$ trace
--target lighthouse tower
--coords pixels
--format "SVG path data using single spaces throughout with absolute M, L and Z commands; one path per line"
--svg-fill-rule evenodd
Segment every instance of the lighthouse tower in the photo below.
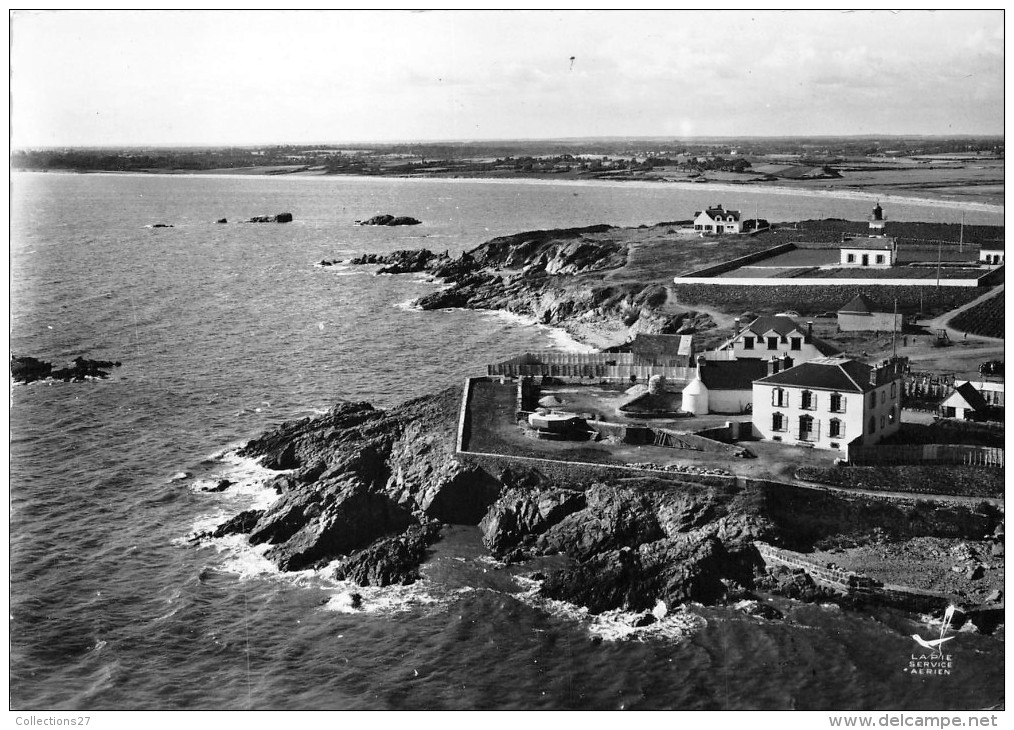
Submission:
M 885 232 L 886 218 L 878 201 L 869 218 L 869 223 L 870 235 L 884 235 Z

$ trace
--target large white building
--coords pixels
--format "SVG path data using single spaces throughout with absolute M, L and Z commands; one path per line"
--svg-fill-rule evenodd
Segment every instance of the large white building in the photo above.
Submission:
M 839 354 L 837 349 L 813 336 L 810 321 L 804 328 L 789 316 L 761 316 L 740 330 L 738 318 L 735 335 L 716 349 L 716 357 L 721 353 L 733 359 L 769 359 L 773 356 L 789 356 L 796 363 L 812 360 L 816 358 Z
M 880 236 L 872 236 L 862 237 L 845 237 L 840 246 L 840 266 L 847 267 L 889 268 L 895 265 L 897 258 L 897 241 L 894 237 Z
M 706 233 L 740 233 L 742 229 L 742 223 L 740 211 L 724 210 L 721 204 L 694 214 L 694 230 Z
M 765 440 L 846 451 L 848 444 L 873 445 L 900 428 L 900 400 L 902 385 L 902 368 L 898 362 L 889 362 L 877 368 L 843 357 L 816 359 L 783 369 L 777 359 L 770 361 L 770 374 L 753 383 L 753 431 L 755 436 Z

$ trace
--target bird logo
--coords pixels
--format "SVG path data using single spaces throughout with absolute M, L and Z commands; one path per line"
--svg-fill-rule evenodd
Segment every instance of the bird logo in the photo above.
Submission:
M 954 636 L 945 636 L 946 633 L 950 626 L 956 609 L 954 605 L 949 605 L 945 612 L 942 624 L 939 638 L 928 640 L 923 638 L 917 634 L 912 634 L 911 637 L 921 646 L 929 650 L 935 655 L 943 655 L 942 645 L 946 642 L 954 638 Z

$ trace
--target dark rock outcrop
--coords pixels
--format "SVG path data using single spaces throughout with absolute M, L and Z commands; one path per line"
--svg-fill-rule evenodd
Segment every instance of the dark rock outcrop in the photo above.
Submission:
M 15 382 L 28 383 L 44 379 L 49 377 L 52 370 L 52 364 L 29 356 L 11 356 L 11 377 Z
M 422 222 L 412 217 L 404 216 L 394 216 L 387 214 L 381 214 L 365 220 L 356 221 L 356 225 L 367 226 L 393 226 L 418 225 Z
M 210 537 L 219 538 L 232 534 L 248 534 L 254 527 L 264 513 L 264 510 L 255 510 L 247 510 L 240 513 L 220 526 L 210 533 Z
M 290 213 L 282 213 L 275 215 L 269 215 L 255 216 L 249 219 L 247 222 L 254 223 L 287 223 L 293 221 L 293 215 Z
M 501 491 L 499 482 L 483 471 L 455 460 L 454 452 L 460 391 L 453 388 L 440 394 L 411 401 L 390 411 L 380 411 L 365 403 L 341 403 L 322 416 L 289 422 L 249 442 L 239 453 L 259 459 L 265 467 L 288 471 L 272 482 L 280 497 L 258 520 L 250 532 L 250 543 L 272 545 L 265 555 L 283 570 L 297 570 L 344 557 L 351 575 L 368 575 L 369 555 L 401 557 L 401 572 L 406 576 L 405 559 L 424 555 L 418 550 L 419 535 L 411 531 L 404 545 L 384 543 L 409 529 L 438 520 L 442 522 L 476 524 Z M 378 568 L 369 580 L 395 575 L 394 568 Z M 437 535 L 430 527 L 422 535 L 431 542 Z
M 52 364 L 33 357 L 23 356 L 11 356 L 11 378 L 16 382 L 28 383 L 40 380 L 50 379 L 68 382 L 80 382 L 89 377 L 98 378 L 109 378 L 109 368 L 122 366 L 119 361 L 90 360 L 79 356 L 73 360 L 73 367 L 63 368 L 54 370 Z
M 410 527 L 400 535 L 384 538 L 340 561 L 334 572 L 335 579 L 351 581 L 361 586 L 383 586 L 412 583 L 419 578 L 419 567 L 425 558 L 428 547 L 439 538 L 441 526 L 438 522 Z
M 352 265 L 383 265 L 376 273 L 398 274 L 424 272 L 441 269 L 448 264 L 451 260 L 447 253 L 435 254 L 427 249 L 410 249 L 408 250 L 397 250 L 389 254 L 366 254 L 350 259 L 348 263 Z
M 221 224 L 227 224 L 228 222 L 227 218 L 221 218 L 216 221 L 216 223 Z

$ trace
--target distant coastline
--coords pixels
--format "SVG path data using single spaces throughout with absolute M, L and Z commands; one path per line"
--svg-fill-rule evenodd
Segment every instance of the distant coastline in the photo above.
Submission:
M 825 189 L 756 183 L 703 182 L 699 183 L 639 180 L 595 179 L 578 180 L 536 176 L 510 176 L 498 177 L 457 175 L 450 177 L 431 175 L 357 175 L 341 174 L 333 175 L 315 171 L 272 172 L 267 168 L 248 168 L 248 173 L 233 169 L 220 169 L 204 171 L 155 170 L 135 171 L 73 170 L 60 169 L 42 170 L 16 169 L 12 172 L 20 174 L 108 175 L 117 176 L 143 175 L 210 178 L 279 177 L 303 179 L 341 179 L 364 180 L 389 179 L 444 182 L 494 184 L 559 185 L 578 187 L 608 187 L 653 189 L 664 188 L 713 191 L 727 193 L 763 193 L 843 200 L 872 201 L 922 206 L 934 206 L 957 210 L 962 209 L 989 214 L 1004 215 L 1006 206 L 973 200 L 957 200 L 950 198 L 910 195 L 843 188 Z

